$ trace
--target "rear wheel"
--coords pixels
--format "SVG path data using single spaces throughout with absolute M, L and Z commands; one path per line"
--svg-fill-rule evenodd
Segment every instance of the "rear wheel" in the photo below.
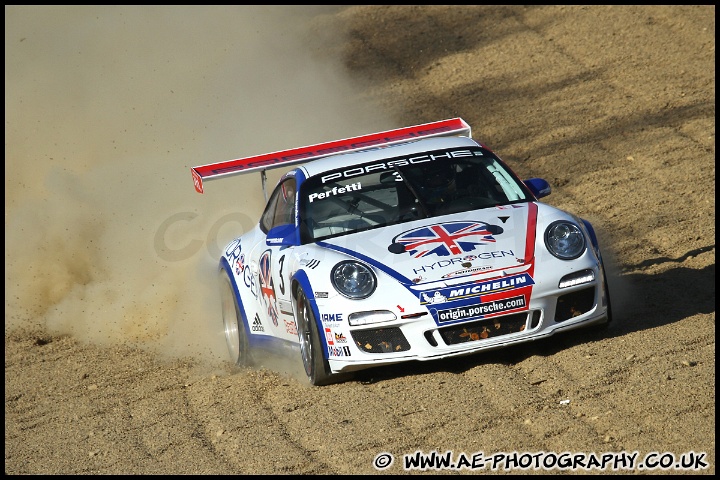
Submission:
M 297 291 L 296 310 L 296 319 L 301 353 L 304 369 L 310 383 L 317 386 L 324 385 L 337 381 L 332 377 L 328 363 L 323 354 L 322 347 L 314 314 L 310 303 L 307 297 L 301 288 Z
M 223 269 L 220 273 L 222 311 L 224 332 L 230 358 L 235 365 L 242 366 L 248 366 L 252 364 L 250 353 L 249 343 L 247 334 L 231 281 L 226 273 Z

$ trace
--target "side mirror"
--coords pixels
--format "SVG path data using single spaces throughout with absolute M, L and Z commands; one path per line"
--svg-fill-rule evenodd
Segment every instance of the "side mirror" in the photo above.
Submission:
M 268 232 L 266 238 L 266 245 L 271 246 L 295 246 L 300 245 L 300 240 L 299 229 L 292 224 L 284 224 L 272 228 Z
M 532 178 L 524 181 L 525 185 L 530 189 L 537 199 L 550 195 L 551 191 L 551 187 L 547 181 L 541 178 Z

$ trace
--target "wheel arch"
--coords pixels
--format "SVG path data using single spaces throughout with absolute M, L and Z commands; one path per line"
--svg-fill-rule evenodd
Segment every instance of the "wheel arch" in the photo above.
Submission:
M 591 242 L 596 252 L 600 251 L 598 239 L 594 229 L 592 225 L 589 221 L 585 219 L 581 219 L 581 220 L 585 227 L 590 237 Z
M 319 310 L 309 278 L 304 270 L 299 270 L 292 276 L 291 293 L 294 301 L 297 301 L 298 291 L 302 289 L 311 306 L 314 316 L 320 342 L 322 346 L 322 354 L 325 361 L 329 361 L 327 340 L 326 340 Z
M 242 298 L 239 291 L 235 276 L 230 265 L 225 257 L 222 257 L 218 266 L 218 274 L 222 274 L 223 271 L 228 279 L 232 287 L 234 299 L 237 303 L 246 333 L 248 335 L 248 339 L 252 338 L 248 321 L 247 313 L 244 306 Z

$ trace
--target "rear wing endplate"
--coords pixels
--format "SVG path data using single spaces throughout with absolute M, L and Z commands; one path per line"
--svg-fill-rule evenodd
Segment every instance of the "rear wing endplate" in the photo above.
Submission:
M 191 168 L 192 177 L 196 191 L 203 194 L 203 181 L 232 175 L 243 174 L 261 170 L 264 178 L 264 170 L 289 166 L 294 164 L 303 163 L 336 154 L 353 152 L 373 148 L 383 147 L 416 139 L 443 136 L 464 136 L 471 137 L 471 128 L 465 121 L 460 118 L 451 119 L 396 129 L 313 145 L 216 163 Z

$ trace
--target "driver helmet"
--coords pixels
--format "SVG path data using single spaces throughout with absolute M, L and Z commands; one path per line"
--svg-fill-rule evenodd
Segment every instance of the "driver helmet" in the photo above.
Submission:
M 424 177 L 420 181 L 420 188 L 426 201 L 430 203 L 438 203 L 450 200 L 455 197 L 456 189 L 456 177 L 454 164 L 441 161 L 434 162 L 424 173 Z

